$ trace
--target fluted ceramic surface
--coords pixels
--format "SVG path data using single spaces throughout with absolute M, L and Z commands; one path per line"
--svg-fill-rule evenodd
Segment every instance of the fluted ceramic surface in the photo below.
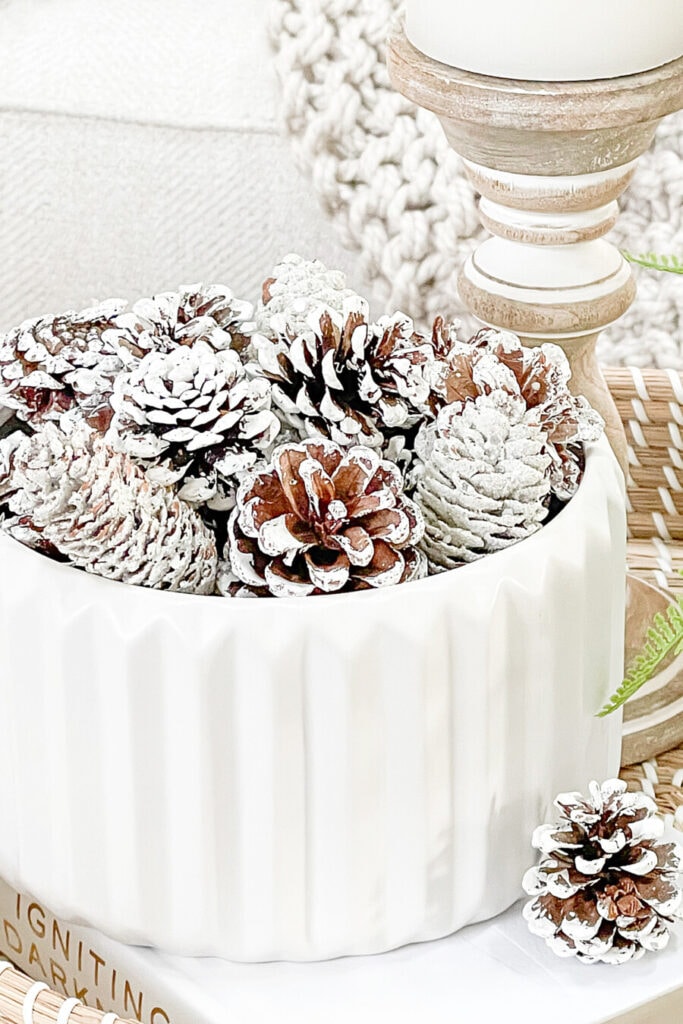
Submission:
M 118 939 L 190 954 L 214 954 L 240 960 L 313 959 L 376 951 L 440 936 L 500 912 L 520 895 L 521 875 L 533 858 L 528 839 L 556 793 L 618 772 L 620 721 L 593 717 L 622 674 L 625 539 L 624 502 L 619 472 L 605 442 L 592 449 L 579 494 L 552 523 L 526 542 L 451 573 L 383 591 L 309 599 L 225 600 L 157 593 L 93 578 L 1 538 L 0 606 L 0 875 L 64 915 L 95 926 Z

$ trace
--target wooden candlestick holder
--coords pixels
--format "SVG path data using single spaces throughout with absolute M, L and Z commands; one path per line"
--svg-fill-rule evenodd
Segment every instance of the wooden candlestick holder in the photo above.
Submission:
M 636 296 L 632 270 L 617 248 L 603 238 L 619 218 L 618 198 L 628 186 L 639 157 L 649 148 L 660 119 L 683 107 L 683 57 L 652 71 L 626 77 L 589 82 L 535 83 L 495 78 L 467 72 L 437 62 L 413 47 L 401 26 L 389 40 L 388 63 L 392 84 L 410 100 L 438 114 L 452 148 L 463 158 L 467 174 L 481 196 L 479 217 L 493 236 L 480 245 L 462 269 L 458 287 L 464 304 L 484 323 L 516 332 L 530 345 L 550 341 L 562 346 L 572 367 L 573 391 L 585 395 L 606 420 L 608 436 L 622 468 L 627 475 L 627 446 L 623 427 L 599 367 L 595 350 L 599 332 L 622 316 Z

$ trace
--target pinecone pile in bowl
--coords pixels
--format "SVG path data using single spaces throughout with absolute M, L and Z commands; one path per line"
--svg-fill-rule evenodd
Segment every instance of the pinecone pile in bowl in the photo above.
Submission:
M 318 595 L 390 586 L 463 565 L 532 535 L 573 496 L 581 479 L 584 443 L 598 439 L 604 425 L 588 403 L 569 392 L 569 365 L 558 346 L 523 347 L 515 335 L 488 329 L 465 341 L 454 326 L 437 319 L 430 335 L 422 334 L 402 312 L 372 320 L 367 303 L 320 263 L 289 256 L 270 274 L 257 307 L 236 299 L 226 287 L 199 285 L 135 302 L 110 301 L 85 311 L 29 320 L 0 338 L 0 407 L 10 411 L 14 421 L 0 444 L 0 512 L 6 533 L 51 557 L 106 578 L 160 589 L 230 597 Z

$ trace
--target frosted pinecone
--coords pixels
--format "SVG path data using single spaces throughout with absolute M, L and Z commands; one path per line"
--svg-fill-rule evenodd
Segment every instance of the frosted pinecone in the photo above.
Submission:
M 30 319 L 0 338 L 0 406 L 14 410 L 18 417 L 34 425 L 57 419 L 66 411 L 77 405 L 92 425 L 104 430 L 111 414 L 108 403 L 115 377 L 130 361 L 130 353 L 122 353 L 104 336 L 126 305 L 121 300 L 113 300 L 83 311 Z
M 617 964 L 640 958 L 647 951 L 658 951 L 667 946 L 675 917 L 681 917 L 681 852 L 674 844 L 661 842 L 664 824 L 656 815 L 656 804 L 644 793 L 628 793 L 626 783 L 613 779 L 601 786 L 593 781 L 587 798 L 578 793 L 561 794 L 554 802 L 561 814 L 558 822 L 541 826 L 533 835 L 533 846 L 541 852 L 541 862 L 525 874 L 524 889 L 532 897 L 523 910 L 531 932 L 545 939 L 548 946 L 561 957 L 575 957 L 583 962 Z
M 383 586 L 411 580 L 424 574 L 426 565 L 416 549 L 423 532 L 422 518 L 415 504 L 404 496 L 402 475 L 395 465 L 381 460 L 376 452 L 358 445 L 346 451 L 332 441 L 321 439 L 278 447 L 268 468 L 249 475 L 239 486 L 236 508 L 231 513 L 227 554 L 235 576 L 250 588 L 266 588 L 275 596 L 304 596 Z
M 347 302 L 358 298 L 355 292 L 347 288 L 345 275 L 340 271 L 330 271 L 318 260 L 309 261 L 295 254 L 288 254 L 274 269 L 271 276 L 263 283 L 262 298 L 256 314 L 258 330 L 269 336 L 272 332 L 271 324 L 274 317 L 280 329 L 283 323 L 293 336 L 308 328 L 308 317 L 321 305 L 338 313 L 342 312 Z
M 118 377 L 111 403 L 115 413 L 106 439 L 115 449 L 152 465 L 160 463 L 153 473 L 156 479 L 171 483 L 185 476 L 185 496 L 194 501 L 210 500 L 215 493 L 217 474 L 223 481 L 254 465 L 258 457 L 269 449 L 280 429 L 279 421 L 271 409 L 271 387 L 265 378 L 249 379 L 237 352 L 230 348 L 217 351 L 201 339 L 190 346 L 180 346 L 168 352 L 151 352 L 142 359 L 132 371 Z
M 254 336 L 253 345 L 260 370 L 273 384 L 273 400 L 286 424 L 301 438 L 324 436 L 345 447 L 360 444 L 384 450 L 395 436 L 403 437 L 429 415 L 431 365 L 436 358 L 431 340 L 416 333 L 411 320 L 399 313 L 372 323 L 369 319 L 367 304 L 363 300 L 355 299 L 346 304 L 341 314 L 330 308 L 319 308 L 310 315 L 307 328 L 296 335 L 290 332 L 284 322 L 273 321 L 274 339 Z
M 168 353 L 180 346 L 191 346 L 201 340 L 216 350 L 232 349 L 241 353 L 246 349 L 255 327 L 252 304 L 235 298 L 229 289 L 221 285 L 194 284 L 176 292 L 160 293 L 152 297 L 138 300 L 131 309 L 116 317 L 109 339 L 116 348 L 129 351 L 139 358 L 150 352 Z
M 1 446 L 8 454 L 9 471 L 4 489 L 10 494 L 9 504 L 13 513 L 19 517 L 27 516 L 33 528 L 39 531 L 68 510 L 73 493 L 80 487 L 90 464 L 95 433 L 74 411 L 61 416 L 59 424 L 47 421 L 32 435 L 11 435 Z
M 143 469 L 123 454 L 114 452 L 101 437 L 90 431 L 84 423 L 67 417 L 63 430 L 52 422 L 23 439 L 12 454 L 8 506 L 18 519 L 17 525 L 37 535 L 75 566 L 106 578 L 143 586 L 199 594 L 213 594 L 217 570 L 216 540 L 197 513 L 166 487 L 150 480 Z
M 582 444 L 598 440 L 605 424 L 584 397 L 573 395 L 569 389 L 571 370 L 565 354 L 559 346 L 547 343 L 533 348 L 524 347 L 517 336 L 509 332 L 485 328 L 468 342 L 455 341 L 443 359 L 434 365 L 433 392 L 439 394 L 442 401 L 460 406 L 495 391 L 502 391 L 522 399 L 527 409 L 532 412 L 547 438 L 546 451 L 550 458 L 549 472 L 553 491 L 560 500 L 568 500 L 575 492 L 580 481 L 582 469 Z
M 422 548 L 434 569 L 449 569 L 502 549 L 535 533 L 547 518 L 551 487 L 548 471 L 550 458 L 546 451 L 546 436 L 521 399 L 500 390 L 483 394 L 461 406 L 446 406 L 440 413 L 435 425 L 427 428 L 418 439 L 417 449 L 421 462 L 415 497 L 425 519 L 425 532 Z

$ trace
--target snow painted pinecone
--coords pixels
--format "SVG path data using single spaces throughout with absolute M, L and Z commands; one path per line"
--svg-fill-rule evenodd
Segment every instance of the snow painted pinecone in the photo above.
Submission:
M 308 261 L 295 254 L 289 254 L 275 268 L 263 285 L 261 302 L 257 308 L 256 319 L 258 330 L 267 335 L 272 334 L 271 323 L 274 318 L 281 328 L 284 323 L 291 334 L 295 335 L 307 329 L 309 315 L 322 305 L 341 314 L 346 303 L 359 297 L 346 284 L 344 272 L 328 270 L 323 263 L 317 260 Z
M 560 956 L 575 957 L 584 962 L 618 964 L 641 957 L 647 951 L 658 951 L 667 945 L 674 918 L 679 916 L 683 894 L 680 882 L 681 854 L 676 845 L 660 841 L 664 828 L 653 801 L 643 793 L 628 793 L 625 782 L 612 780 L 601 785 L 592 782 L 588 799 L 577 793 L 561 794 L 554 803 L 561 813 L 559 822 L 542 826 L 533 834 L 533 846 L 542 853 L 540 864 L 528 871 L 524 879 L 524 890 L 533 897 L 523 910 L 531 932 L 545 939 L 549 947 Z
M 41 530 L 68 510 L 73 493 L 80 487 L 88 471 L 92 455 L 92 446 L 96 435 L 80 416 L 73 411 L 62 416 L 58 424 L 52 421 L 46 422 L 32 435 L 14 434 L 0 442 L 0 448 L 4 456 L 2 460 L 8 467 L 4 491 L 10 496 L 8 503 L 16 516 L 28 518 L 33 529 Z
M 47 420 L 56 420 L 67 410 L 77 405 L 91 424 L 99 429 L 105 429 L 111 414 L 108 403 L 115 377 L 130 360 L 130 353 L 122 353 L 104 336 L 125 306 L 124 301 L 112 300 L 94 308 L 28 320 L 0 338 L 0 406 L 14 410 L 18 417 L 35 425 Z
M 279 421 L 271 409 L 270 383 L 263 378 L 249 379 L 237 352 L 230 348 L 218 351 L 201 339 L 190 346 L 180 346 L 166 353 L 152 352 L 145 356 L 132 371 L 118 377 L 111 403 L 115 413 L 106 439 L 115 449 L 154 465 L 162 460 L 151 472 L 155 478 L 169 484 L 187 476 L 181 496 L 194 501 L 209 500 L 214 493 L 217 473 L 224 479 L 253 466 L 259 456 L 271 446 L 280 429 Z
M 284 320 L 273 319 L 274 339 L 256 335 L 251 342 L 262 373 L 272 382 L 274 402 L 286 423 L 300 438 L 324 436 L 343 446 L 361 444 L 378 449 L 385 448 L 394 436 L 402 436 L 429 415 L 430 381 L 436 374 L 429 368 L 436 358 L 431 340 L 415 333 L 412 320 L 399 313 L 372 323 L 369 319 L 367 303 L 355 297 L 346 303 L 341 314 L 330 308 L 319 307 L 309 317 L 308 327 L 296 335 L 289 331 Z
M 535 533 L 547 517 L 551 488 L 548 472 L 550 458 L 546 451 L 546 435 L 529 415 L 522 400 L 499 390 L 488 395 L 483 394 L 461 406 L 445 406 L 434 425 L 427 428 L 418 438 L 417 451 L 421 459 L 415 497 L 426 521 L 422 547 L 433 569 L 450 569 L 506 547 Z
M 114 452 L 99 435 L 92 433 L 82 421 L 71 420 L 62 431 L 55 423 L 48 423 L 21 442 L 12 454 L 8 506 L 18 518 L 17 526 L 36 534 L 74 565 L 106 578 L 143 586 L 199 594 L 213 594 L 217 570 L 216 540 L 197 513 L 166 487 L 150 480 L 143 469 L 123 454 Z
M 236 506 L 230 517 L 227 555 L 237 578 L 253 589 L 265 587 L 276 597 L 318 594 L 379 587 L 409 580 L 424 574 L 425 565 L 415 546 L 422 537 L 423 525 L 419 510 L 403 493 L 403 478 L 396 465 L 381 460 L 375 451 L 358 445 L 346 451 L 330 440 L 323 439 L 279 446 L 267 470 L 250 475 L 239 487 Z
M 546 344 L 533 348 L 524 347 L 518 337 L 512 333 L 493 329 L 484 329 L 467 342 L 453 342 L 444 361 L 435 365 L 436 378 L 432 386 L 444 402 L 462 404 L 497 390 L 522 398 L 527 409 L 532 412 L 547 438 L 546 449 L 550 459 L 549 473 L 554 494 L 561 500 L 567 500 L 576 492 L 582 472 L 582 443 L 596 441 L 601 435 L 604 425 L 600 416 L 591 407 L 585 398 L 573 395 L 569 389 L 571 371 L 567 358 L 559 346 Z
M 130 309 L 116 318 L 112 334 L 108 336 L 115 347 L 130 351 L 139 358 L 150 352 L 168 353 L 180 346 L 191 346 L 201 340 L 217 350 L 232 349 L 241 353 L 246 349 L 255 327 L 252 304 L 235 298 L 229 289 L 221 285 L 194 284 L 177 292 L 160 293 L 150 298 L 139 299 Z

